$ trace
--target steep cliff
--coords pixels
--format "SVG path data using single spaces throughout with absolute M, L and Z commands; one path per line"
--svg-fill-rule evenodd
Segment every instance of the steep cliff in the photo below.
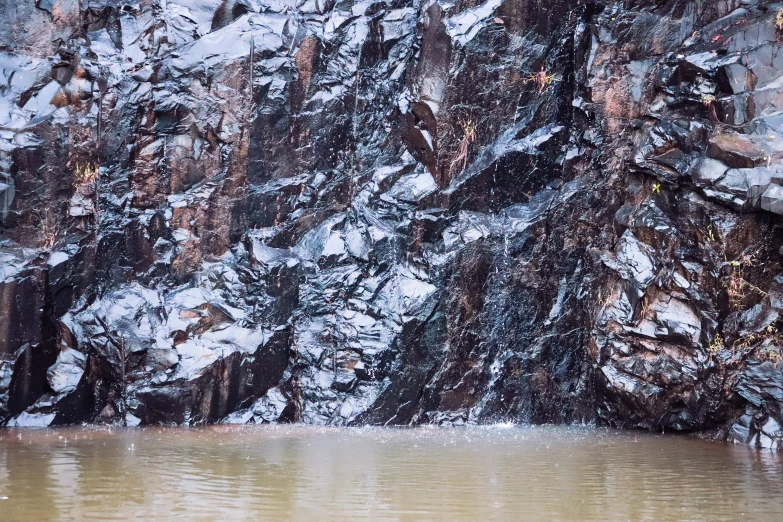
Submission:
M 501 0 L 473 1 L 235 0 L 0 0 L 0 418 L 10 426 L 88 423 L 302 422 L 320 424 L 455 424 L 491 422 L 604 422 L 619 426 L 686 431 L 768 447 L 783 444 L 783 334 L 777 331 L 783 303 L 783 161 L 783 6 L 759 0 Z

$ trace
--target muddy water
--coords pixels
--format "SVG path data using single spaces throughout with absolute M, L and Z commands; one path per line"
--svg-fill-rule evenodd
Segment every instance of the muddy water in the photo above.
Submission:
M 204 520 L 506 520 L 544 521 L 781 520 L 783 516 L 783 459 L 774 453 L 686 438 L 583 428 L 505 427 L 461 429 L 333 429 L 290 427 L 105 430 L 78 429 L 31 431 L 0 430 L 0 521 L 169 519 Z

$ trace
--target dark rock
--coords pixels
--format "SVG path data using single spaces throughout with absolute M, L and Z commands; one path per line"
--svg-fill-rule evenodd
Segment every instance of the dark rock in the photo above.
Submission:
M 59 353 L 56 363 L 47 370 L 49 387 L 56 393 L 67 393 L 75 390 L 85 372 L 86 355 L 81 352 L 71 349 L 67 349 Z
M 777 409 L 783 400 L 783 370 L 771 361 L 763 361 L 757 360 L 751 362 L 741 375 L 737 385 L 737 392 L 755 406 L 770 406 Z
M 721 161 L 731 167 L 739 169 L 746 168 L 753 168 L 770 162 L 783 151 L 783 140 L 770 140 L 768 136 L 753 136 L 731 133 L 723 133 L 714 135 L 709 141 L 708 156 Z
M 738 63 L 731 63 L 720 68 L 716 76 L 719 88 L 724 92 L 728 94 L 739 94 L 748 91 L 754 90 L 758 80 L 755 74 L 745 66 Z
M 760 207 L 765 210 L 778 214 L 783 215 L 783 188 L 779 185 L 769 185 L 760 196 Z
M 586 422 L 695 432 L 763 447 L 775 447 L 783 437 L 779 384 L 781 286 L 783 190 L 783 59 L 771 8 L 762 2 L 503 0 L 472 4 L 449 3 L 259 2 L 244 0 L 158 3 L 45 1 L 6 2 L 0 18 L 0 409 L 0 422 L 18 426 L 78 423 L 163 424 L 298 422 L 317 424 L 459 424 L 491 422 Z

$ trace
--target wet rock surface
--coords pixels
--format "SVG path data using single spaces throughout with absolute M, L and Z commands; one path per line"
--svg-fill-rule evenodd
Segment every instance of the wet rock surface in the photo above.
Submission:
M 778 315 L 783 305 L 780 216 L 783 212 L 783 63 L 775 3 L 746 0 L 599 1 L 371 2 L 141 0 L 89 2 L 55 0 L 0 3 L 0 420 L 14 426 L 97 422 L 133 424 L 302 422 L 317 424 L 459 424 L 493 422 L 596 422 L 628 427 L 685 431 L 766 447 L 781 445 L 783 370 Z

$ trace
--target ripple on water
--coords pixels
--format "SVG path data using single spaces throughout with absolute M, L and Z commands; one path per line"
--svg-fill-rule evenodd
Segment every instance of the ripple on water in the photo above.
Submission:
M 0 431 L 0 506 L 2 520 L 85 519 L 107 520 L 160 519 L 168 516 L 204 520 L 250 519 L 281 520 L 350 519 L 399 520 L 668 520 L 775 520 L 783 510 L 783 496 L 779 493 L 783 469 L 779 455 L 689 438 L 584 427 L 522 426 L 502 425 L 465 428 L 343 428 L 292 426 L 116 429 L 98 428 L 50 430 Z

